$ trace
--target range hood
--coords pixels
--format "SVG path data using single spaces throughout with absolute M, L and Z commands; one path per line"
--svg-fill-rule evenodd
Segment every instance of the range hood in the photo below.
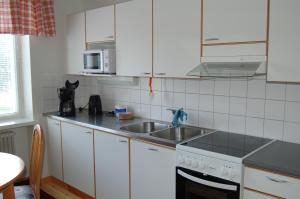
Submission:
M 251 77 L 259 75 L 263 75 L 266 74 L 266 56 L 251 56 L 249 57 L 204 57 L 201 59 L 202 63 L 197 66 L 193 69 L 187 73 L 187 76 L 206 77 L 213 77 L 217 78 L 218 77 L 222 78 L 239 77 Z

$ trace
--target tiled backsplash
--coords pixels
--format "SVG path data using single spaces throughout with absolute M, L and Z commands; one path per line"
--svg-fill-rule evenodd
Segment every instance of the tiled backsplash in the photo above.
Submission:
M 172 115 L 168 108 L 179 108 L 183 107 L 188 114 L 188 120 L 184 123 L 192 125 L 252 135 L 272 138 L 300 143 L 300 85 L 288 84 L 276 84 L 266 83 L 265 78 L 256 78 L 247 80 L 241 79 L 217 79 L 213 80 L 171 79 L 153 79 L 153 96 L 149 95 L 148 78 L 139 78 L 135 85 L 107 84 L 102 81 L 97 81 L 97 78 L 86 77 L 66 76 L 61 79 L 80 79 L 80 87 L 76 92 L 76 104 L 81 106 L 86 103 L 90 94 L 94 93 L 101 95 L 104 110 L 111 111 L 116 104 L 127 105 L 130 111 L 134 111 L 136 115 L 147 118 L 167 121 L 171 121 Z

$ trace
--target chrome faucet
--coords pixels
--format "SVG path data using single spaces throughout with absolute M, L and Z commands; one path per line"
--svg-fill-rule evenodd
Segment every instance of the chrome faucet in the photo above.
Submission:
M 177 110 L 175 109 L 168 109 L 166 110 L 172 111 L 173 116 L 172 123 L 172 127 L 175 128 L 179 126 L 179 118 L 182 122 L 184 119 L 187 120 L 187 113 L 183 111 L 183 108 L 181 108 Z

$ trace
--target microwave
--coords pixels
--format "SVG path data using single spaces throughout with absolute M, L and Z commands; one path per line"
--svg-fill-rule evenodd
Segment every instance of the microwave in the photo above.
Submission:
M 100 50 L 88 50 L 84 52 L 84 57 L 83 55 L 84 63 L 84 67 L 83 72 L 85 73 L 98 74 L 115 74 L 116 72 L 116 61 L 115 50 L 113 49 L 102 49 Z

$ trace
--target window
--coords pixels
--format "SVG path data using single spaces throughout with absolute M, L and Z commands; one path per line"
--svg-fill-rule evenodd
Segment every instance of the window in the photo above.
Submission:
M 0 34 L 0 117 L 10 116 L 15 115 L 19 113 L 18 96 L 18 88 L 17 83 L 18 77 L 17 59 L 16 36 L 4 34 Z

